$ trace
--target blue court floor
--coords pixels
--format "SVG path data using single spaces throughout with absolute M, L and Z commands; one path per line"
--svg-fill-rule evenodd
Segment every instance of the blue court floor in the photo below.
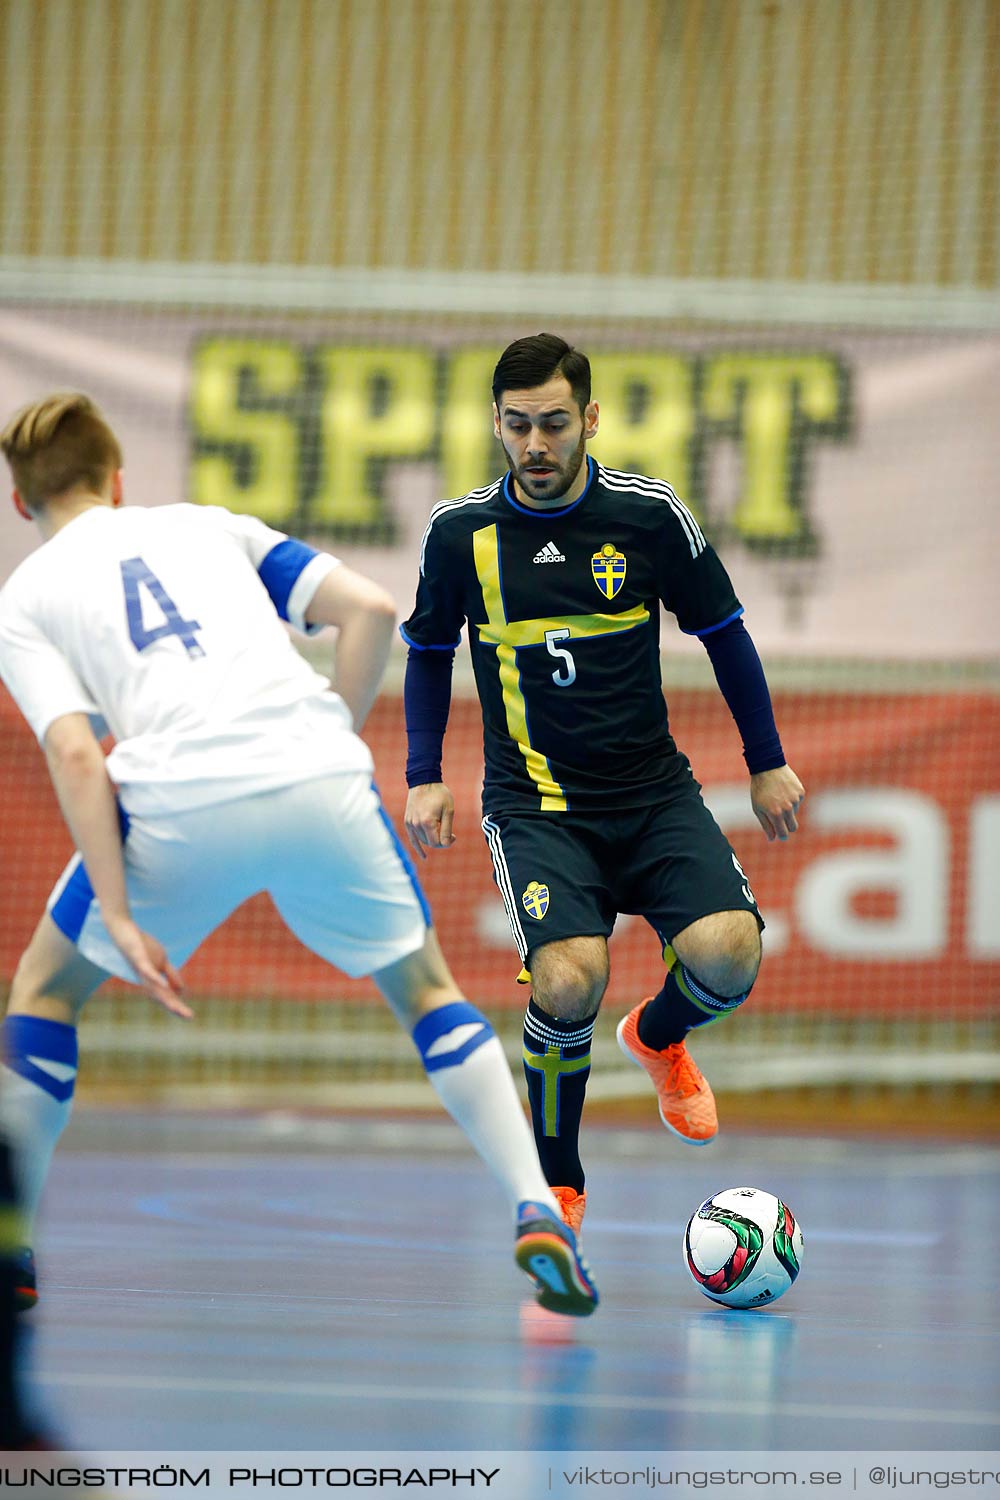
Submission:
M 985 1146 L 734 1135 L 696 1152 L 657 1130 L 589 1130 L 586 1250 L 603 1296 L 598 1314 L 583 1322 L 536 1315 L 511 1256 L 511 1227 L 491 1180 L 448 1121 L 363 1124 L 277 1115 L 230 1117 L 146 1116 L 80 1110 L 55 1161 L 38 1240 L 42 1301 L 33 1315 L 30 1355 L 36 1390 L 66 1443 L 81 1449 L 465 1450 L 987 1450 L 1000 1448 L 1000 1150 Z M 713 1191 L 743 1184 L 778 1192 L 801 1221 L 806 1241 L 802 1275 L 784 1299 L 771 1309 L 737 1314 L 709 1303 L 688 1278 L 679 1248 L 685 1218 Z

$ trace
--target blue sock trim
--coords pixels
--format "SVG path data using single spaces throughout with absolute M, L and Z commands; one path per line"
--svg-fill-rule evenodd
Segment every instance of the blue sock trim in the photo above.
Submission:
M 7 1017 L 0 1028 L 0 1040 L 4 1062 L 14 1072 L 41 1088 L 59 1102 L 65 1102 L 72 1097 L 75 1085 L 75 1076 L 62 1082 L 31 1061 L 37 1059 L 76 1069 L 78 1064 L 78 1044 L 76 1026 L 33 1016 L 16 1014 Z
M 425 1069 L 429 1073 L 445 1068 L 460 1065 L 470 1054 L 495 1036 L 492 1027 L 482 1014 L 467 1001 L 458 1001 L 443 1006 L 422 1017 L 413 1030 L 412 1038 L 421 1056 Z M 429 1057 L 428 1053 L 435 1043 L 458 1028 L 475 1025 L 477 1030 L 457 1046 Z

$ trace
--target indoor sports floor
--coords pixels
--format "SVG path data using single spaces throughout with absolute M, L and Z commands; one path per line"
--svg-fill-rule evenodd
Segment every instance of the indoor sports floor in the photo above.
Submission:
M 511 1229 L 491 1181 L 447 1120 L 368 1124 L 283 1116 L 146 1116 L 80 1110 L 55 1161 L 38 1247 L 43 1300 L 34 1314 L 30 1353 L 36 1388 L 65 1445 L 88 1450 L 743 1450 L 986 1450 L 1000 1448 L 1000 1149 L 987 1145 L 731 1134 L 705 1150 L 687 1149 L 659 1130 L 590 1130 L 586 1250 L 603 1296 L 598 1314 L 584 1322 L 534 1315 L 511 1255 Z M 710 1304 L 689 1279 L 679 1252 L 684 1219 L 712 1190 L 751 1184 L 778 1192 L 800 1219 L 806 1240 L 802 1275 L 783 1301 L 766 1311 L 735 1313 Z

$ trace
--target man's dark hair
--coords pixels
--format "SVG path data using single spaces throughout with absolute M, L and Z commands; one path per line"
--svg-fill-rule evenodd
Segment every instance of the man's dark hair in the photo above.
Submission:
M 504 391 L 530 389 L 544 384 L 559 373 L 566 378 L 582 413 L 591 400 L 591 371 L 588 357 L 555 334 L 542 333 L 514 340 L 502 353 L 494 371 L 492 390 L 498 409 Z

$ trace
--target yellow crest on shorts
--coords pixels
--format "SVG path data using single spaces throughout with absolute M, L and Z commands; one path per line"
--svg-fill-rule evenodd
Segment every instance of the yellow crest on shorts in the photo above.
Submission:
M 591 566 L 594 580 L 603 595 L 609 599 L 614 598 L 620 590 L 625 580 L 627 564 L 626 556 L 617 550 L 613 543 L 608 542 L 603 545 L 600 550 L 591 557 Z
M 531 917 L 540 920 L 545 916 L 549 903 L 549 890 L 547 886 L 536 881 L 531 881 L 522 894 L 521 901 L 524 908 Z

